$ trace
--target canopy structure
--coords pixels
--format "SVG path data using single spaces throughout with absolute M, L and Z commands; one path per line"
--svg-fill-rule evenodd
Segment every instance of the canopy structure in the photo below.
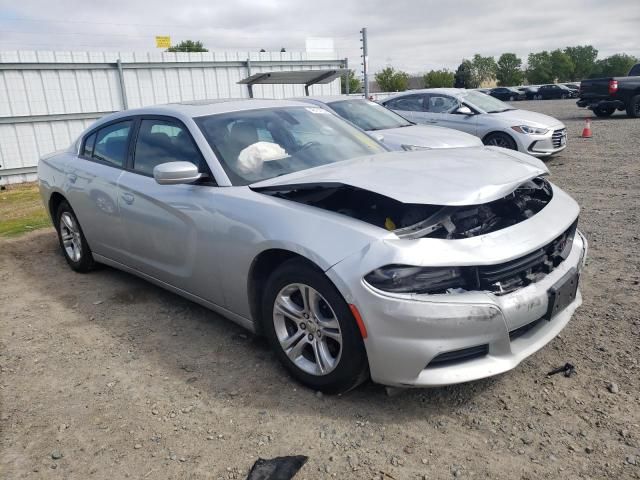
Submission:
M 253 98 L 253 85 L 262 84 L 304 84 L 305 88 L 305 94 L 309 96 L 309 86 L 316 84 L 324 84 L 329 83 L 342 75 L 348 74 L 348 69 L 344 68 L 336 68 L 334 69 L 312 70 L 286 71 L 277 71 L 256 73 L 236 83 L 241 84 L 246 84 L 248 87 L 250 98 Z

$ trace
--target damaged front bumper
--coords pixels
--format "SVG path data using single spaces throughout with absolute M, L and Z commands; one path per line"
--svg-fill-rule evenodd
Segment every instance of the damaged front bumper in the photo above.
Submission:
M 394 294 L 374 289 L 361 278 L 350 286 L 345 298 L 359 309 L 368 333 L 365 343 L 372 378 L 375 382 L 390 386 L 415 387 L 441 386 L 480 379 L 508 371 L 552 340 L 566 325 L 582 300 L 580 291 L 574 288 L 571 299 L 565 301 L 560 310 L 549 315 L 550 291 L 574 271 L 576 282 L 586 259 L 587 240 L 577 231 L 567 258 L 541 279 L 515 291 L 503 295 L 482 291 L 460 291 L 437 295 L 415 294 Z M 525 245 L 525 241 L 518 242 L 518 234 L 526 231 L 535 238 L 536 229 L 540 238 L 553 238 L 548 222 L 558 208 L 565 208 L 577 216 L 577 206 L 573 207 L 560 190 L 551 204 L 535 217 L 512 228 L 514 232 L 503 231 L 472 239 L 477 247 L 473 253 L 460 248 L 466 240 L 448 241 L 458 258 L 482 256 L 483 243 L 487 244 L 485 261 L 498 264 L 499 250 L 507 257 L 507 248 L 499 246 L 504 242 Z M 340 278 L 349 278 L 357 268 L 356 263 L 367 265 L 370 254 L 377 255 L 377 251 L 369 251 L 356 258 L 339 263 L 327 272 L 340 289 Z M 443 264 L 447 263 L 446 254 L 437 255 Z

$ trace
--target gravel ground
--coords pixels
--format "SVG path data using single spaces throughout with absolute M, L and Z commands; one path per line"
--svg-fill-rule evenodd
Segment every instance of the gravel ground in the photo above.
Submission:
M 86 275 L 72 274 L 59 253 L 52 228 L 0 242 L 0 396 L 0 478 L 172 478 L 244 478 L 256 458 L 300 454 L 310 457 L 296 479 L 438 479 L 455 478 L 528 479 L 640 478 L 640 391 L 639 386 L 640 278 L 638 236 L 640 121 L 622 116 L 593 120 L 594 138 L 579 139 L 585 113 L 571 101 L 519 102 L 518 107 L 551 114 L 568 124 L 569 147 L 548 162 L 554 181 L 573 195 L 582 206 L 580 225 L 590 240 L 590 258 L 582 286 L 584 305 L 559 337 L 513 371 L 492 379 L 446 388 L 404 391 L 390 398 L 380 386 L 369 384 L 340 397 L 323 396 L 292 383 L 260 337 L 255 338 L 213 313 L 129 275 L 107 268 Z M 544 375 L 551 369 L 567 362 L 575 364 L 578 373 L 571 377 Z

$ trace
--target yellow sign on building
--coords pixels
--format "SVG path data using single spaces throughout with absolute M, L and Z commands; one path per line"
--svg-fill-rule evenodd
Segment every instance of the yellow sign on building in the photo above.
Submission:
M 159 48 L 167 48 L 171 47 L 171 40 L 170 36 L 157 36 L 155 37 L 156 43 L 156 47 Z

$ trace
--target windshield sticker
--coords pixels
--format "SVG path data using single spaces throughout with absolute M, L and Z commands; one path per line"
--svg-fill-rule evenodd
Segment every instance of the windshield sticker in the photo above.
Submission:
M 326 110 L 322 108 L 312 107 L 306 107 L 306 110 L 312 113 L 317 114 L 327 114 L 330 113 Z

